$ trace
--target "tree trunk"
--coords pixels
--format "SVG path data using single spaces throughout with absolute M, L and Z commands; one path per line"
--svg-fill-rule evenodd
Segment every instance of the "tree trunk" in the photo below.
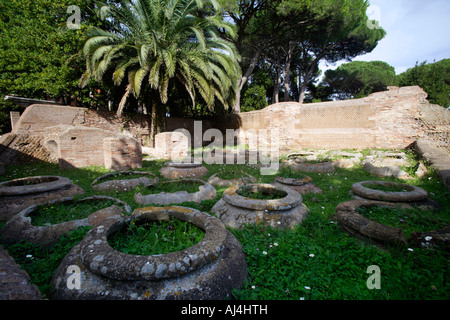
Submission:
M 276 77 L 275 81 L 273 94 L 272 103 L 279 103 L 279 95 L 281 84 L 281 73 L 278 67 L 276 70 Z
M 288 51 L 286 55 L 286 58 L 283 70 L 284 82 L 284 101 L 290 101 L 290 71 L 292 56 L 294 48 L 294 44 L 293 42 L 289 42 L 289 46 Z
M 252 74 L 260 58 L 261 54 L 263 50 L 262 48 L 259 48 L 255 53 L 246 71 L 238 82 L 235 102 L 233 106 L 233 113 L 240 113 L 240 102 L 241 92 L 245 84 L 249 78 Z
M 165 132 L 167 127 L 166 108 L 156 97 L 151 98 L 151 118 L 150 135 L 150 139 L 151 147 L 155 147 L 155 137 L 158 133 Z

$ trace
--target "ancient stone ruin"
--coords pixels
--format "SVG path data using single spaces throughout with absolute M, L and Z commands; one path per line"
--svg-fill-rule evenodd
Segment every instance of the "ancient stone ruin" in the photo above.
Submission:
M 207 182 L 216 187 L 230 187 L 234 185 L 239 185 L 252 183 L 256 183 L 258 181 L 254 177 L 244 172 L 243 173 L 244 177 L 231 179 L 223 179 L 218 176 L 220 173 L 213 174 L 208 180 L 209 181 Z
M 251 224 L 255 225 L 260 224 L 280 229 L 289 228 L 293 228 L 301 223 L 307 215 L 308 210 L 302 202 L 303 199 L 299 193 L 292 189 L 284 187 L 279 184 L 247 184 L 245 185 L 233 186 L 224 191 L 223 196 L 214 206 L 211 210 L 228 226 L 232 228 L 241 228 L 246 224 Z M 243 190 L 251 192 L 258 192 L 267 195 L 268 199 L 254 199 L 250 196 L 244 196 L 240 194 Z M 274 194 L 281 194 L 283 197 L 276 199 L 270 199 Z
M 72 183 L 70 179 L 58 176 L 32 176 L 34 177 L 29 177 L 12 180 L 0 183 L 0 220 L 6 220 L 10 218 L 15 214 L 28 207 L 33 205 L 37 205 L 45 203 L 49 201 L 77 195 L 84 193 L 82 188 Z
M 355 196 L 355 198 L 371 200 L 375 200 L 389 202 L 394 202 L 400 204 L 412 205 L 426 209 L 427 208 L 438 208 L 439 206 L 436 202 L 428 198 L 428 192 L 421 188 L 412 185 L 383 181 L 362 181 L 352 185 L 352 192 Z M 376 187 L 389 188 L 394 189 L 394 190 L 385 191 Z
M 115 250 L 108 243 L 108 237 L 119 230 L 127 222 L 122 219 L 110 219 L 91 230 L 83 240 L 71 250 L 58 268 L 53 279 L 54 288 L 53 299 L 90 299 L 101 300 L 105 299 L 136 300 L 183 300 L 222 299 L 229 298 L 233 289 L 239 289 L 247 277 L 247 269 L 244 255 L 240 244 L 218 219 L 194 209 L 179 207 L 151 207 L 134 210 L 132 219 L 137 222 L 145 220 L 150 221 L 165 219 L 178 219 L 195 225 L 205 232 L 203 239 L 195 245 L 184 250 L 152 256 L 126 254 Z M 77 289 L 68 289 L 67 282 L 70 275 L 67 271 L 70 266 L 80 268 L 81 286 Z
M 164 192 L 153 194 L 143 195 L 139 192 L 135 194 L 135 201 L 140 204 L 146 205 L 153 204 L 165 205 L 174 204 L 179 204 L 185 202 L 194 202 L 199 203 L 204 200 L 213 199 L 216 197 L 216 189 L 212 185 L 208 183 L 203 180 L 197 179 L 181 179 L 177 180 L 173 180 L 160 182 L 162 184 L 167 184 L 171 183 L 178 184 L 182 182 L 187 183 L 201 183 L 197 192 L 191 193 L 184 191 L 179 191 L 171 193 Z
M 316 186 L 312 183 L 312 178 L 308 176 L 304 176 L 303 178 L 287 178 L 279 176 L 275 177 L 275 182 L 290 188 L 300 193 L 300 194 L 313 193 L 322 193 L 322 190 Z
M 204 176 L 209 172 L 201 163 L 194 162 L 190 163 L 177 162 L 167 161 L 160 170 L 161 175 L 165 178 L 171 179 L 188 178 L 200 178 Z
M 354 200 L 341 203 L 336 207 L 335 216 L 341 228 L 348 233 L 356 237 L 373 242 L 372 243 L 386 245 L 386 244 L 395 245 L 405 245 L 407 242 L 403 230 L 389 226 L 387 226 L 367 218 L 357 212 L 357 208 L 368 208 L 376 206 L 396 208 L 396 204 L 378 201 L 360 200 Z
M 118 199 L 104 196 L 94 196 L 76 200 L 72 198 L 67 198 L 51 201 L 47 205 L 54 205 L 101 201 L 112 201 L 117 204 L 98 210 L 92 213 L 87 217 L 82 219 L 76 219 L 56 224 L 41 226 L 37 226 L 33 224 L 31 215 L 40 207 L 37 205 L 33 205 L 23 210 L 11 218 L 0 231 L 0 235 L 4 243 L 9 244 L 16 243 L 22 240 L 42 246 L 48 247 L 56 243 L 62 235 L 66 234 L 70 231 L 74 230 L 81 226 L 96 226 L 100 224 L 106 219 L 116 216 L 119 216 L 126 212 L 130 213 L 131 209 L 129 205 Z
M 94 190 L 99 191 L 118 191 L 122 192 L 127 191 L 134 189 L 138 186 L 149 187 L 159 182 L 158 176 L 146 171 L 132 171 L 128 170 L 126 171 L 120 171 L 106 174 L 99 177 L 94 180 L 91 185 Z M 131 175 L 139 175 L 142 177 L 136 178 L 132 178 L 128 179 L 125 177 Z M 119 179 L 113 179 L 119 176 L 124 176 Z

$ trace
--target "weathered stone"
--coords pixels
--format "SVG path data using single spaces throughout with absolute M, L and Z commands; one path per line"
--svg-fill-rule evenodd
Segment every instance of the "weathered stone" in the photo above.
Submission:
M 153 204 L 167 205 L 172 204 L 179 204 L 183 202 L 194 202 L 199 203 L 204 200 L 212 199 L 216 197 L 216 191 L 214 187 L 210 184 L 202 180 L 196 179 L 184 179 L 180 180 L 165 181 L 160 183 L 176 183 L 185 182 L 200 183 L 204 184 L 200 186 L 198 191 L 194 193 L 189 193 L 186 191 L 180 191 L 172 193 L 161 192 L 157 194 L 143 195 L 140 193 L 135 193 L 135 201 L 140 204 L 146 204 L 144 205 Z
M 40 300 L 42 297 L 37 287 L 30 283 L 29 275 L 22 269 L 20 267 L 2 246 L 0 246 L 0 300 Z
M 282 161 L 281 166 L 281 167 L 285 167 L 289 168 L 294 171 L 306 172 L 325 173 L 330 173 L 335 171 L 335 169 L 332 162 L 309 163 L 305 162 L 297 162 L 290 160 L 286 160 L 288 161 Z
M 71 197 L 84 193 L 84 190 L 80 187 L 74 184 L 68 179 L 64 177 L 52 176 L 33 176 L 35 177 L 30 177 L 12 180 L 0 183 L 0 220 L 7 220 L 20 211 L 30 206 L 46 203 L 53 200 Z
M 163 167 L 159 171 L 163 177 L 170 179 L 189 178 L 199 178 L 204 176 L 209 172 L 206 168 L 199 163 L 186 163 L 166 162 Z
M 291 189 L 278 184 L 248 184 L 250 185 L 233 186 L 224 191 L 223 198 L 216 203 L 211 211 L 216 214 L 226 225 L 232 228 L 241 228 L 246 224 L 260 224 L 276 228 L 293 228 L 302 222 L 309 210 L 302 203 L 302 198 L 299 193 Z M 280 199 L 259 200 L 241 196 L 238 193 L 241 188 L 257 191 L 269 194 L 276 192 L 280 192 L 286 195 Z
M 226 180 L 227 179 L 222 179 L 218 177 L 218 173 L 217 173 L 213 175 L 208 179 L 208 183 L 216 187 L 229 187 L 234 185 L 238 185 L 251 183 L 255 183 L 258 181 L 254 177 L 246 173 L 241 173 L 246 176 L 245 177 Z
M 407 242 L 402 230 L 398 228 L 387 226 L 371 220 L 363 216 L 357 212 L 357 208 L 368 208 L 376 206 L 383 206 L 393 208 L 397 206 L 392 203 L 378 201 L 360 200 L 353 200 L 351 201 L 343 202 L 336 207 L 335 216 L 341 228 L 346 232 L 356 237 L 364 239 L 376 244 L 405 245 Z
M 423 210 L 429 210 L 440 209 L 440 204 L 428 197 L 428 192 L 421 188 L 410 185 L 384 181 L 364 181 L 353 184 L 351 193 L 355 199 L 378 200 L 388 202 L 393 202 L 400 204 L 412 205 Z M 393 187 L 402 188 L 403 191 L 383 191 L 369 188 L 368 185 L 378 185 L 388 187 Z
M 101 191 L 128 191 L 134 189 L 138 186 L 147 187 L 151 186 L 157 183 L 159 180 L 157 176 L 149 172 L 143 171 L 120 171 L 106 174 L 99 177 L 94 180 L 91 185 L 94 190 Z M 144 177 L 130 179 L 112 180 L 107 180 L 114 177 L 118 175 L 141 175 Z M 153 178 L 145 177 L 149 176 Z
M 396 153 L 390 152 L 371 152 L 371 154 L 366 157 L 362 163 L 363 165 L 363 169 L 374 175 L 381 177 L 395 177 L 401 179 L 411 179 L 411 177 L 408 173 L 401 169 L 401 166 L 408 166 L 410 165 L 409 161 L 404 153 L 400 152 Z
M 245 257 L 240 244 L 218 219 L 194 209 L 179 207 L 151 207 L 137 210 L 133 213 L 134 219 L 145 219 L 148 214 L 154 219 L 154 212 L 163 212 L 173 218 L 179 219 L 195 225 L 206 232 L 201 242 L 184 250 L 170 253 L 150 256 L 124 254 L 113 249 L 108 243 L 108 237 L 119 229 L 125 221 L 108 220 L 101 226 L 92 229 L 82 241 L 70 251 L 58 268 L 52 281 L 54 286 L 53 299 L 73 299 L 80 300 L 84 299 L 157 300 L 179 300 L 222 299 L 231 297 L 232 290 L 240 288 L 247 276 Z M 81 289 L 68 289 L 66 284 L 69 275 L 66 271 L 69 265 L 77 265 L 81 271 Z
M 368 199 L 375 200 L 394 202 L 412 202 L 424 200 L 428 198 L 428 192 L 421 188 L 414 186 L 410 185 L 384 181 L 362 181 L 364 182 L 359 182 L 352 185 L 352 192 L 357 195 L 361 196 Z M 377 185 L 387 187 L 395 187 L 403 189 L 403 191 L 386 191 L 378 190 L 367 187 L 365 187 L 369 185 Z
M 315 193 L 322 193 L 322 190 L 316 186 L 312 183 L 312 178 L 306 176 L 302 179 L 288 178 L 280 177 L 276 177 L 275 180 L 276 182 L 286 186 L 300 193 L 300 194 Z
M 432 168 L 436 169 L 438 172 L 438 176 L 447 187 L 450 190 L 450 154 L 446 150 L 442 148 L 438 148 L 433 142 L 424 139 L 420 139 L 416 141 L 414 146 L 417 153 L 430 164 Z M 447 113 L 450 114 L 450 112 Z
M 415 172 L 415 174 L 418 178 L 422 178 L 426 176 L 428 174 L 428 170 L 421 160 L 418 164 L 417 168 Z
M 77 219 L 52 225 L 44 226 L 34 226 L 30 215 L 40 206 L 34 205 L 23 210 L 10 219 L 8 221 L 0 231 L 0 235 L 4 243 L 10 244 L 18 242 L 22 240 L 39 245 L 46 246 L 50 246 L 56 243 L 61 236 L 81 226 L 95 226 L 100 224 L 105 220 L 110 218 L 119 217 L 124 211 L 131 212 L 131 208 L 121 200 L 104 196 L 94 196 L 75 201 L 73 198 L 69 198 L 61 199 L 49 202 L 49 204 L 54 204 L 90 201 L 113 201 L 125 208 L 123 209 L 115 205 L 99 210 L 91 214 L 87 217 L 83 219 Z
M 106 137 L 103 141 L 104 164 L 107 169 L 116 170 L 127 170 L 142 167 L 142 149 L 140 141 L 132 137 L 115 136 L 117 137 Z
M 356 153 L 339 151 L 332 151 L 330 154 L 331 157 L 335 157 L 339 158 L 331 162 L 334 164 L 332 165 L 338 168 L 353 168 L 355 165 L 360 163 L 363 156 L 360 152 Z

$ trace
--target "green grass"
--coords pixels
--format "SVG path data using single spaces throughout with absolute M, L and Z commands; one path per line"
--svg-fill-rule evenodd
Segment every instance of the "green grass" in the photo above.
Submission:
M 162 192 L 171 193 L 181 191 L 185 191 L 189 193 L 194 193 L 199 191 L 199 187 L 203 185 L 203 183 L 194 181 L 162 181 L 150 187 L 143 188 L 139 187 L 137 190 L 141 192 L 143 195 L 152 194 L 157 194 Z
M 369 184 L 369 183 L 364 185 L 365 187 L 376 190 L 387 192 L 404 192 L 408 191 L 405 187 L 401 185 L 397 185 L 391 184 L 384 186 L 386 185 L 376 184 Z
M 417 208 L 393 208 L 374 206 L 373 207 L 357 208 L 357 212 L 371 220 L 378 222 L 385 225 L 397 228 L 402 229 L 406 237 L 408 238 L 412 232 L 424 232 L 444 228 L 449 222 L 447 217 L 439 215 L 433 210 L 421 210 Z
M 30 214 L 32 226 L 43 226 L 57 224 L 68 221 L 87 218 L 91 214 L 96 211 L 106 208 L 116 203 L 114 201 L 110 201 L 88 200 L 90 201 L 57 203 L 49 205 L 40 205 L 35 211 Z
M 270 190 L 260 191 L 255 191 L 250 189 L 244 188 L 242 188 L 242 187 L 238 189 L 237 193 L 242 196 L 247 198 L 263 200 L 277 199 L 284 198 L 287 194 L 283 192 L 274 191 Z
M 172 219 L 165 221 L 146 222 L 139 224 L 139 220 L 136 224 L 134 221 L 127 225 L 119 231 L 110 236 L 108 239 L 109 244 L 115 249 L 121 252 L 133 255 L 150 255 L 163 254 L 183 250 L 192 246 L 201 241 L 204 235 L 204 231 L 200 229 L 193 224 L 176 219 Z
M 334 220 L 335 207 L 341 202 L 351 200 L 350 190 L 353 183 L 370 180 L 377 181 L 406 182 L 395 178 L 382 178 L 369 174 L 358 165 L 351 169 L 338 169 L 333 173 L 306 173 L 315 185 L 324 191 L 320 194 L 303 194 L 303 203 L 309 208 L 309 214 L 302 224 L 293 230 L 275 230 L 268 228 L 248 226 L 240 230 L 231 230 L 241 244 L 245 253 L 249 276 L 248 280 L 241 289 L 234 292 L 234 298 L 241 300 L 253 299 L 308 300 L 339 299 L 359 300 L 374 299 L 390 300 L 397 299 L 420 300 L 436 299 L 445 300 L 450 299 L 449 268 L 450 253 L 439 248 L 434 249 L 399 247 L 381 249 L 369 243 L 360 241 L 342 231 Z M 55 248 L 43 249 L 24 243 L 6 247 L 18 263 L 22 265 L 43 293 L 47 292 L 51 277 L 59 263 L 74 244 L 81 240 L 86 230 L 82 229 L 66 237 Z M 442 227 L 450 222 L 450 193 L 429 167 L 429 175 L 420 179 L 415 177 L 405 183 L 424 188 L 429 194 L 431 199 L 439 203 L 441 207 L 440 211 L 417 214 L 409 213 L 401 218 L 419 231 Z M 97 194 L 91 187 L 92 180 L 110 171 L 100 167 L 92 167 L 80 169 L 62 170 L 51 164 L 35 164 L 24 166 L 7 166 L 5 175 L 0 177 L 2 181 L 34 175 L 58 175 L 67 177 L 85 190 L 84 197 Z M 258 183 L 272 183 L 276 176 L 261 176 L 259 169 L 246 165 L 205 165 L 209 171 L 207 178 L 215 173 L 228 174 L 242 170 L 258 179 Z M 217 188 L 217 195 L 215 199 L 203 201 L 198 204 L 191 202 L 179 204 L 212 214 L 211 209 L 221 197 L 226 188 Z M 366 283 L 369 276 L 366 269 L 372 265 L 379 266 L 381 273 L 381 289 L 368 289 Z M 133 200 L 137 189 L 124 192 L 105 193 L 125 201 L 134 209 L 142 207 Z M 142 170 L 151 172 L 160 177 L 160 181 L 165 181 L 158 173 L 165 161 L 144 161 Z M 278 171 L 277 176 L 301 179 L 305 173 L 285 169 Z M 185 234 L 172 234 L 180 241 Z M 365 156 L 370 150 L 361 150 Z M 396 216 L 383 212 L 384 216 Z M 34 260 L 25 257 L 32 254 Z

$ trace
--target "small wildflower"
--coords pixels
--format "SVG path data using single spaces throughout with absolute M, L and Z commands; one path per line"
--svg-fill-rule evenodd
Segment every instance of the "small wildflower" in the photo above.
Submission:
M 25 256 L 27 257 L 25 258 L 30 258 L 30 259 L 34 257 L 30 254 L 29 254 Z
M 413 252 L 414 250 L 412 248 L 408 248 L 407 250 Z
M 308 286 L 304 286 L 304 289 L 306 290 L 310 290 L 312 289 Z
M 272 248 L 272 245 L 269 245 L 269 248 Z
M 262 254 L 267 255 L 267 252 L 265 251 L 262 252 L 264 253 Z
M 432 237 L 431 236 L 427 236 L 426 235 L 425 240 L 428 241 L 432 240 Z
M 274 246 L 278 246 L 278 243 L 274 243 Z
M 250 288 L 255 289 L 257 287 L 254 285 Z
M 300 300 L 305 300 L 305 298 L 304 297 L 300 297 L 299 301 Z
M 309 254 L 309 257 L 313 258 L 315 255 L 313 254 Z

